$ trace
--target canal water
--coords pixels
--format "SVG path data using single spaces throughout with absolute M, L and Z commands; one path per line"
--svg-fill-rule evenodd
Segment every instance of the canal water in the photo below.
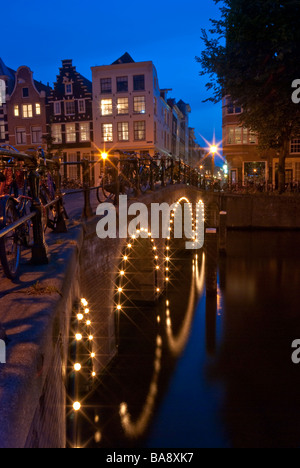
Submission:
M 128 310 L 121 316 L 119 353 L 85 403 L 78 421 L 76 446 L 92 448 L 182 448 L 241 447 L 300 447 L 300 367 L 292 363 L 292 342 L 300 337 L 299 287 L 300 283 L 300 251 L 299 232 L 229 232 L 227 254 L 218 258 L 218 285 L 216 297 L 207 295 L 205 276 L 207 259 L 204 253 L 186 254 L 181 258 L 173 258 L 173 273 L 168 291 L 156 307 L 143 306 Z

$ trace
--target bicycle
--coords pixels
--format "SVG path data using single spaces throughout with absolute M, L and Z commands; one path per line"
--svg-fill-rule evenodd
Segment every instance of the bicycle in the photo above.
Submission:
M 32 204 L 33 200 L 30 191 L 28 177 L 28 168 L 21 166 L 19 170 L 15 161 L 2 157 L 0 164 L 0 229 L 8 228 L 14 223 L 32 213 Z M 33 237 L 32 220 L 28 219 L 23 223 L 0 238 L 0 260 L 5 274 L 8 278 L 13 280 L 17 278 L 19 273 L 21 253 L 22 247 L 27 248 L 31 248 L 33 244 Z M 55 199 L 55 192 L 53 182 L 51 176 L 47 174 L 47 181 L 44 173 L 42 177 L 40 185 L 40 198 L 43 208 L 43 230 L 46 231 L 47 227 L 54 229 L 57 218 L 57 214 L 54 207 L 46 207 L 47 204 Z

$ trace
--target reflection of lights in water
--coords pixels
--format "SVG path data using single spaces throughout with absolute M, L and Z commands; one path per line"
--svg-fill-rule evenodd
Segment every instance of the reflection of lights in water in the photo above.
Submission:
M 154 370 L 152 380 L 149 389 L 145 404 L 137 420 L 132 422 L 128 407 L 124 402 L 120 404 L 119 411 L 122 426 L 127 436 L 131 438 L 136 438 L 140 437 L 144 433 L 148 426 L 150 420 L 152 416 L 156 397 L 158 392 L 158 379 L 160 372 L 161 368 L 162 348 L 162 339 L 158 334 L 156 344 L 157 345 L 156 350 L 154 364 Z
M 222 292 L 218 284 L 217 291 L 217 313 L 220 317 L 222 313 Z
M 176 338 L 174 337 L 172 329 L 172 322 L 170 316 L 170 311 L 167 307 L 166 312 L 166 325 L 167 337 L 168 345 L 170 350 L 174 356 L 179 356 L 182 352 L 185 346 L 188 339 L 194 315 L 195 291 L 195 282 L 197 289 L 198 293 L 202 293 L 204 286 L 205 262 L 205 257 L 203 253 L 200 276 L 198 269 L 198 262 L 196 271 L 193 276 L 193 279 L 190 292 L 189 300 L 186 312 L 185 318 L 180 331 Z M 169 300 L 165 304 L 169 307 Z

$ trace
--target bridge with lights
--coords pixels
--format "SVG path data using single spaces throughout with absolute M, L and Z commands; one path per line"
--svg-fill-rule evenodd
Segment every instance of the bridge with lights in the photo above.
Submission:
M 123 173 L 134 175 L 128 186 L 128 179 L 115 177 L 123 170 L 114 163 L 106 181 L 95 188 L 90 182 L 91 162 L 84 161 L 77 163 L 82 173 L 83 187 L 66 190 L 59 183 L 62 168 L 57 161 L 47 161 L 45 157 L 18 154 L 18 162 L 28 163 L 29 197 L 5 194 L 1 197 L 2 209 L 1 219 L 5 221 L 3 206 L 9 206 L 12 214 L 19 213 L 0 229 L 1 249 L 7 236 L 20 254 L 24 226 L 33 226 L 33 243 L 30 249 L 22 249 L 22 256 L 18 254 L 19 268 L 6 269 L 6 277 L 1 271 L 0 292 L 0 342 L 1 346 L 0 373 L 0 447 L 63 447 L 76 441 L 76 422 L 81 416 L 86 399 L 119 351 L 120 320 L 134 304 L 145 304 L 155 312 L 157 303 L 161 304 L 167 328 L 168 346 L 175 355 L 185 343 L 186 330 L 190 323 L 192 306 L 184 322 L 181 333 L 175 337 L 172 332 L 172 321 L 168 305 L 168 291 L 176 280 L 177 262 L 181 255 L 192 255 L 197 279 L 193 296 L 202 287 L 205 270 L 206 293 L 214 298 L 217 293 L 217 252 L 226 252 L 227 229 L 254 227 L 263 228 L 292 226 L 297 227 L 299 206 L 297 199 L 279 198 L 268 195 L 250 196 L 220 192 L 204 186 L 198 172 L 181 163 L 175 164 L 170 161 L 161 162 L 159 172 L 156 165 L 132 159 L 126 163 L 131 170 Z M 149 416 L 149 409 L 155 396 L 155 382 L 159 374 L 162 345 L 159 333 L 156 339 L 156 358 L 153 378 L 154 384 L 150 389 L 148 403 L 137 421 L 133 419 L 125 401 L 120 407 L 120 418 L 125 432 L 132 435 L 140 433 Z M 166 236 L 152 228 L 150 216 L 137 218 L 138 206 L 150 214 L 153 204 L 171 207 L 167 217 Z M 54 198 L 41 204 L 38 181 L 47 168 L 57 182 Z M 103 225 L 106 210 L 116 214 L 116 232 L 112 237 L 99 236 L 99 223 Z M 185 237 L 175 235 L 178 224 L 177 212 L 184 213 L 182 206 L 186 206 L 191 225 L 184 231 Z M 119 219 L 124 219 L 125 210 L 117 195 L 124 197 L 124 187 L 129 188 L 125 235 Z M 21 211 L 18 204 L 23 200 L 32 201 L 29 211 Z M 2 150 L 5 164 L 15 166 L 10 162 L 11 150 Z M 43 220 L 45 213 L 49 216 L 46 230 Z M 152 318 L 159 324 L 162 318 L 159 314 Z

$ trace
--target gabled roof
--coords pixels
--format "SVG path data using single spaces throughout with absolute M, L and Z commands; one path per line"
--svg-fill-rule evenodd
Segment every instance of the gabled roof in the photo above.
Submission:
M 52 89 L 49 85 L 45 85 L 41 82 L 34 80 L 34 84 L 38 92 L 44 91 L 48 97 Z
M 92 93 L 92 82 L 79 73 L 78 74 L 78 75 L 80 79 L 81 80 L 82 80 L 84 86 L 86 86 L 88 92 Z
M 130 63 L 135 63 L 135 62 L 130 55 L 126 51 L 126 53 L 114 62 L 111 64 L 114 65 Z

